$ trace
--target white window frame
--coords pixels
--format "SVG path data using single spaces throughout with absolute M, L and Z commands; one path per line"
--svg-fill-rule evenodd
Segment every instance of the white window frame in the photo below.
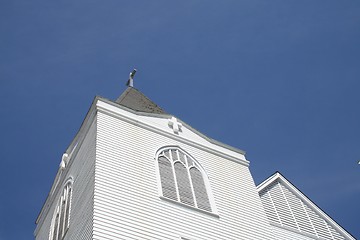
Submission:
M 171 145 L 172 146 L 167 146 L 159 148 L 156 152 L 155 157 L 155 165 L 157 180 L 159 194 L 159 198 L 172 202 L 203 212 L 219 217 L 217 211 L 209 180 L 208 176 L 205 170 L 199 162 L 190 154 L 179 146 Z M 162 152 L 168 150 L 176 150 L 181 151 L 185 156 L 187 162 L 187 158 L 189 158 L 193 161 L 195 166 L 200 172 L 203 178 L 204 183 L 208 198 L 211 209 L 211 212 L 197 207 L 193 184 L 190 177 L 190 183 L 195 207 L 182 202 L 180 200 L 175 172 L 174 167 L 174 162 L 171 162 L 177 197 L 177 201 L 166 197 L 163 195 L 161 179 L 159 165 L 158 158 Z M 188 172 L 188 176 L 191 176 L 189 171 L 190 169 L 187 165 L 186 167 Z M 179 160 L 179 155 L 178 158 Z
M 73 178 L 71 177 L 66 180 L 61 189 L 60 195 L 56 205 L 54 209 L 54 213 L 52 218 L 50 230 L 49 235 L 49 240 L 63 240 L 69 228 L 70 224 L 71 209 L 73 192 Z M 65 198 L 64 214 L 63 225 L 63 229 L 61 232 L 61 236 L 59 236 L 58 233 L 59 235 L 59 228 L 56 232 L 57 234 L 58 236 L 54 237 L 55 225 L 58 229 L 60 225 L 60 223 L 56 224 L 56 220 L 58 215 L 59 221 L 62 219 L 62 215 L 61 215 L 63 200 Z M 68 212 L 68 215 L 65 214 Z

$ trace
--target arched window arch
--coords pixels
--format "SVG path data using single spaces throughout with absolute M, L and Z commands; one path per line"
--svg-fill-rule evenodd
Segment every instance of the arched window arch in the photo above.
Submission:
M 62 190 L 62 193 L 55 208 L 55 209 L 51 226 L 50 235 L 49 239 L 52 240 L 62 240 L 64 237 L 69 227 L 70 219 L 71 202 L 72 194 L 72 186 L 73 180 L 70 178 L 71 179 L 67 180 Z
M 166 198 L 209 212 L 213 212 L 214 208 L 211 203 L 210 194 L 210 189 L 207 176 L 200 164 L 190 155 L 180 148 L 175 146 L 173 147 L 167 147 L 159 149 L 156 155 L 156 161 L 158 169 L 161 195 Z

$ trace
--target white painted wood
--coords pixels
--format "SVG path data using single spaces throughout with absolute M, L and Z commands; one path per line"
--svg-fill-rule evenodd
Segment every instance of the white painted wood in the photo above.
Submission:
M 195 240 L 283 240 L 287 239 L 302 240 L 316 239 L 353 240 L 324 213 L 317 211 L 316 207 L 293 186 L 285 180 L 274 182 L 278 175 L 265 181 L 257 189 L 249 171 L 248 164 L 243 152 L 221 144 L 206 137 L 181 121 L 182 126 L 175 134 L 168 122 L 172 115 L 139 114 L 102 98 L 96 98 L 79 132 L 66 152 L 68 156 L 62 170 L 58 173 L 51 191 L 37 220 L 35 235 L 37 240 L 48 240 L 49 236 L 51 220 L 65 180 L 70 177 L 74 179 L 70 219 L 70 227 L 64 239 L 89 240 L 147 239 L 156 240 L 188 239 Z M 158 177 L 159 172 L 156 162 L 156 152 L 166 146 L 177 146 L 185 151 L 198 161 L 207 177 L 211 206 L 214 207 L 212 213 L 162 198 Z
M 150 116 L 138 115 L 133 112 L 124 109 L 109 103 L 100 99 L 96 103 L 97 109 L 102 112 L 120 119 L 142 127 L 155 132 L 159 134 L 163 135 L 195 145 L 217 153 L 223 156 L 228 155 L 229 158 L 232 157 L 243 164 L 248 165 L 248 162 L 245 157 L 243 153 L 240 152 L 240 150 L 236 151 L 227 148 L 216 144 L 212 143 L 203 137 L 198 134 L 187 126 L 183 124 L 182 130 L 181 134 L 174 134 L 172 128 L 169 128 L 168 121 L 173 116 L 158 116 L 154 117 Z
M 297 189 L 279 173 L 276 173 L 257 187 L 267 215 L 272 225 L 289 230 L 294 234 L 310 236 L 311 238 L 332 240 L 343 239 L 353 240 L 355 239 L 336 223 Z M 279 235 L 282 231 L 278 231 Z
M 238 156 L 238 153 L 230 153 L 223 156 L 212 153 L 219 150 L 206 149 L 214 146 L 210 143 L 205 149 L 193 145 L 190 137 L 188 144 L 184 141 L 148 129 L 138 124 L 134 121 L 125 121 L 120 117 L 116 117 L 106 111 L 99 111 L 97 117 L 98 126 L 97 145 L 97 158 L 95 170 L 94 217 L 94 239 L 178 239 L 183 236 L 192 239 L 272 239 L 270 227 L 248 167 L 244 165 L 226 158 L 227 155 Z M 160 198 L 157 180 L 157 171 L 154 156 L 158 149 L 170 145 L 178 146 L 186 151 L 198 161 L 207 173 L 217 209 L 218 217 L 201 212 Z
M 49 210 L 38 219 L 38 223 L 35 232 L 35 239 L 40 240 L 48 240 L 50 232 L 51 224 L 56 205 L 60 198 L 62 191 L 64 182 L 69 178 L 73 178 L 73 184 L 72 188 L 73 192 L 71 204 L 70 219 L 70 226 L 63 240 L 71 239 L 88 240 L 94 239 L 92 237 L 93 221 L 93 202 L 94 180 L 94 171 L 96 144 L 96 122 L 94 122 L 89 126 L 85 126 L 84 135 L 79 140 L 78 149 L 73 154 L 57 187 L 54 192 L 53 196 L 48 197 L 47 201 L 44 205 L 45 208 L 49 204 Z

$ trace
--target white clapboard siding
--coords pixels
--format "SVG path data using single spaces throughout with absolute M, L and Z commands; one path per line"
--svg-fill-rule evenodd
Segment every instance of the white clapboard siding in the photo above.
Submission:
M 355 239 L 318 208 L 299 191 L 278 173 L 266 180 L 256 188 L 248 167 L 249 163 L 243 152 L 210 139 L 183 123 L 181 131 L 176 134 L 167 122 L 173 116 L 141 113 L 137 113 L 108 100 L 96 97 L 79 132 L 66 152 L 70 158 L 64 171 L 59 170 L 50 193 L 36 222 L 35 236 L 37 240 L 48 240 L 54 211 L 60 197 L 64 183 L 69 178 L 73 179 L 70 219 L 70 226 L 65 236 L 64 240 L 138 240 L 142 239 L 157 240 L 274 240 L 308 240 L 312 239 L 353 240 Z M 198 162 L 206 173 L 205 179 L 210 185 L 209 197 L 211 212 L 195 208 L 160 196 L 161 189 L 156 160 L 156 152 L 165 147 L 180 147 Z
M 70 218 L 70 227 L 65 238 L 67 240 L 77 239 L 82 240 L 92 240 L 93 218 L 93 207 L 94 185 L 94 170 L 96 151 L 96 121 L 94 121 L 86 136 L 72 165 L 69 175 L 74 178 L 73 189 L 73 195 Z
M 280 176 L 279 180 L 275 180 L 267 185 L 267 186 L 261 189 L 259 193 L 264 205 L 265 211 L 270 221 L 274 227 L 275 236 L 279 239 L 289 239 L 290 235 L 298 234 L 300 240 L 302 238 L 299 233 L 303 234 L 306 238 L 335 240 L 354 239 L 351 237 L 347 238 L 337 230 L 334 228 L 334 224 L 319 215 L 321 214 L 305 201 L 294 193 L 293 190 L 288 188 Z M 278 229 L 283 226 L 284 230 Z M 279 237 L 282 233 L 284 234 L 281 238 Z
M 247 166 L 227 159 L 218 154 L 214 154 L 182 141 L 165 136 L 99 111 L 97 115 L 97 158 L 95 166 L 94 219 L 94 239 L 156 239 L 177 240 L 181 237 L 197 240 L 266 239 L 271 239 L 271 230 L 251 175 Z M 154 157 L 157 150 L 163 146 L 180 146 L 197 160 L 207 172 L 216 208 L 216 214 L 209 214 L 183 205 L 168 201 L 159 197 L 157 174 Z
M 80 240 L 89 240 L 93 239 L 92 235 L 93 225 L 93 202 L 94 180 L 94 169 L 96 149 L 96 122 L 93 122 L 89 128 L 84 130 L 84 135 L 79 141 L 74 153 L 69 160 L 65 176 L 63 176 L 62 181 L 65 181 L 71 177 L 73 180 L 73 184 L 72 188 L 73 192 L 72 196 L 70 216 L 70 226 L 63 240 L 77 239 Z M 50 208 L 43 220 L 42 225 L 37 227 L 39 229 L 36 236 L 35 236 L 37 240 L 48 240 L 54 211 L 62 191 L 63 182 L 60 183 L 50 204 Z
M 139 125 L 145 128 L 158 133 L 168 135 L 173 135 L 173 129 L 169 127 L 169 119 L 173 116 L 167 115 L 145 116 L 141 113 L 136 114 L 132 111 L 123 107 L 120 107 L 119 105 L 105 99 L 99 98 L 97 102 L 96 101 L 96 106 L 100 111 L 105 112 L 110 115 L 115 116 L 125 121 L 130 122 L 135 122 Z M 232 157 L 236 158 L 236 160 L 246 164 L 249 162 L 245 158 L 243 151 L 230 147 L 231 146 L 223 147 L 225 145 L 210 139 L 193 129 L 185 123 L 183 123 L 183 127 L 181 129 L 181 138 L 177 138 L 182 141 L 191 142 L 196 145 L 203 148 L 205 147 L 208 151 L 211 150 L 217 151 Z

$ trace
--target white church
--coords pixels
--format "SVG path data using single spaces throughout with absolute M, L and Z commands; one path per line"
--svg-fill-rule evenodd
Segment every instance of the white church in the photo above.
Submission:
M 77 134 L 63 155 L 52 187 L 37 219 L 34 234 L 36 240 L 153 240 L 313 240 L 354 240 L 355 238 L 344 229 L 278 172 L 256 186 L 249 170 L 249 163 L 244 152 L 207 137 L 176 117 L 167 113 L 134 87 L 131 84 L 115 102 L 101 97 L 95 98 Z

